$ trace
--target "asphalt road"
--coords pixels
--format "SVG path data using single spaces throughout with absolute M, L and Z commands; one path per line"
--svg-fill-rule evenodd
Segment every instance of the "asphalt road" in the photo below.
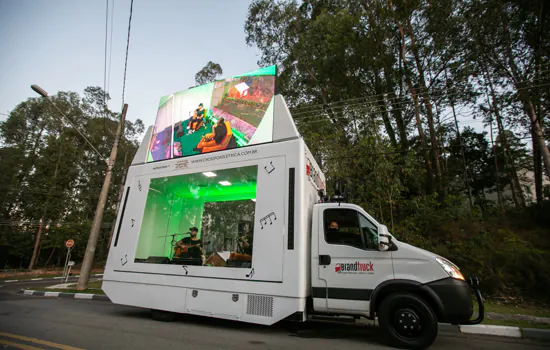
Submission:
M 26 282 L 0 283 L 0 348 L 9 349 L 61 349 L 65 350 L 88 349 L 209 349 L 347 349 L 387 349 L 375 328 L 351 324 L 314 323 L 308 324 L 296 333 L 291 333 L 283 326 L 267 327 L 193 316 L 183 316 L 175 322 L 165 323 L 151 320 L 149 311 L 100 301 L 24 296 L 16 293 L 21 288 L 48 285 L 52 282 Z M 468 337 L 442 332 L 431 349 L 496 349 L 500 350 L 517 349 L 547 349 L 550 344 L 505 338 L 483 337 Z

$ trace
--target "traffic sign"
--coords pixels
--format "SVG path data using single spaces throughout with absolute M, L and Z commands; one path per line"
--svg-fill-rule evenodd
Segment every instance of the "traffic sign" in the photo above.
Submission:
M 74 266 L 75 264 L 75 262 L 73 261 L 69 261 L 68 266 L 71 267 L 69 266 Z
M 68 248 L 70 248 L 74 246 L 74 240 L 72 239 L 70 239 L 65 242 L 65 246 Z

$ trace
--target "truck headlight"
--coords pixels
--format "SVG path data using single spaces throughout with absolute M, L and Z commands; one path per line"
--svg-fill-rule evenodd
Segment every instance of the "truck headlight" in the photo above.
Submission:
M 463 276 L 458 267 L 453 264 L 447 260 L 444 259 L 436 256 L 436 260 L 449 276 L 456 279 L 465 280 L 464 276 Z

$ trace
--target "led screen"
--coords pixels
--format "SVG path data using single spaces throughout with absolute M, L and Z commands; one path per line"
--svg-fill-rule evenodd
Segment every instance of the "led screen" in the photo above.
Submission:
M 276 66 L 271 66 L 244 74 L 220 80 L 162 97 L 160 102 L 146 161 L 150 162 L 236 148 L 254 144 L 271 142 L 273 129 L 273 102 L 275 88 Z

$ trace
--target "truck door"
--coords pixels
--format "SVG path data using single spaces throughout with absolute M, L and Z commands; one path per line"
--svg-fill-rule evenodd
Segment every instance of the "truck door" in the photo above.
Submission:
M 313 287 L 312 292 L 315 305 L 326 305 L 322 309 L 326 312 L 343 312 L 361 314 L 369 311 L 369 302 L 371 294 L 376 286 L 386 280 L 394 278 L 391 251 L 378 251 L 378 225 L 374 220 L 350 205 L 341 204 L 341 206 L 325 208 L 318 218 L 318 249 L 319 253 L 318 266 L 318 278 L 324 283 L 316 283 L 317 286 L 325 285 L 326 287 Z

